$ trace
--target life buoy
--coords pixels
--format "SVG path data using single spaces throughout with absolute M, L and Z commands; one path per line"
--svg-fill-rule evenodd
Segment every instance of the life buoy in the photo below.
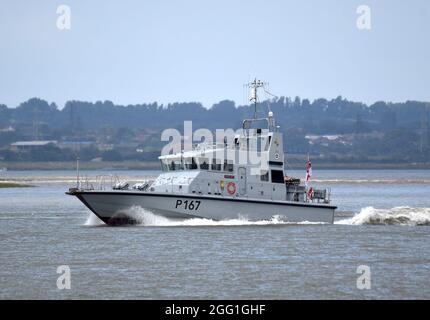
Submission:
M 236 192 L 236 186 L 234 182 L 229 182 L 227 185 L 227 192 L 231 195 L 235 194 Z

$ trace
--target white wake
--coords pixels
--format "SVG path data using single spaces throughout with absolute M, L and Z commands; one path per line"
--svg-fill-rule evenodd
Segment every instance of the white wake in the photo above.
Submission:
M 126 214 L 135 221 L 138 225 L 145 226 L 167 227 L 172 226 L 241 226 L 264 225 L 289 225 L 296 224 L 300 225 L 323 224 L 327 224 L 325 223 L 304 221 L 299 223 L 283 221 L 280 216 L 276 215 L 269 220 L 250 221 L 245 215 L 235 219 L 216 220 L 201 218 L 194 218 L 183 220 L 170 219 L 153 213 L 140 207 L 132 207 Z M 416 226 L 430 225 L 430 208 L 417 208 L 404 206 L 387 209 L 377 209 L 373 207 L 366 207 L 361 209 L 361 211 L 350 218 L 335 221 L 334 224 L 343 225 L 393 225 Z M 105 224 L 91 212 L 84 225 L 91 226 L 99 226 Z
M 243 216 L 236 219 L 229 219 L 217 221 L 216 220 L 201 218 L 194 218 L 182 220 L 176 220 L 161 216 L 155 214 L 147 210 L 140 207 L 133 207 L 130 211 L 131 216 L 138 221 L 140 225 L 145 226 L 230 226 L 253 225 L 267 225 L 271 224 L 275 225 L 280 224 L 287 224 L 281 220 L 279 216 L 273 216 L 270 220 L 250 221 L 245 217 Z
M 201 218 L 195 218 L 180 220 L 172 219 L 155 214 L 150 211 L 137 206 L 135 206 L 128 210 L 127 215 L 139 225 L 144 226 L 164 227 L 181 226 L 237 226 L 270 225 L 280 225 L 303 224 L 323 224 L 325 223 L 302 221 L 304 222 L 295 223 L 283 221 L 279 215 L 275 215 L 269 220 L 250 221 L 245 215 L 235 219 L 216 220 Z M 91 213 L 91 216 L 87 219 L 86 225 L 98 225 L 103 222 Z
M 400 225 L 411 226 L 430 225 L 430 208 L 417 208 L 405 206 L 397 207 L 389 209 L 377 209 L 373 207 L 368 207 L 364 208 L 357 214 L 352 217 L 352 218 L 335 221 L 335 224 L 354 225 Z
M 105 225 L 105 223 L 94 214 L 91 212 L 88 217 L 87 220 L 84 225 L 89 226 L 96 226 Z

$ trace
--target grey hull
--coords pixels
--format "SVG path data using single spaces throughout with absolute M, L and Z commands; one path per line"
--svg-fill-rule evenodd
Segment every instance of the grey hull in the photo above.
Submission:
M 268 220 L 277 215 L 281 220 L 295 223 L 304 221 L 313 222 L 333 223 L 335 206 L 323 204 L 302 203 L 281 201 L 221 197 L 217 196 L 183 195 L 164 194 L 151 192 L 111 191 L 79 191 L 71 194 L 76 196 L 95 214 L 107 224 L 113 225 L 133 222 L 134 218 L 132 214 L 133 208 L 142 208 L 155 214 L 174 219 L 205 218 L 215 220 L 231 219 L 245 217 L 251 221 Z

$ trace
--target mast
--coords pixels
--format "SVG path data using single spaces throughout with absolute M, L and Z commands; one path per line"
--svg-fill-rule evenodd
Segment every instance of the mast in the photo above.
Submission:
M 269 104 L 268 105 L 269 110 L 268 117 L 258 118 L 257 110 L 258 104 L 258 88 L 262 88 L 266 94 L 276 98 L 277 97 L 265 89 L 268 85 L 268 82 L 264 82 L 255 78 L 252 82 L 244 85 L 250 88 L 251 93 L 250 96 L 249 101 L 253 102 L 254 106 L 254 115 L 252 119 L 245 119 L 243 122 L 243 129 L 248 129 L 251 122 L 258 120 L 266 120 L 268 123 L 268 129 L 275 131 L 280 127 L 275 125 L 275 120 Z
M 80 189 L 80 178 L 79 163 L 79 159 L 80 161 L 79 155 L 77 155 L 76 162 L 77 179 L 77 188 Z
M 249 83 L 248 82 L 248 87 L 251 88 L 251 93 L 250 102 L 251 100 L 254 104 L 254 119 L 257 119 L 257 112 L 258 94 L 258 88 L 260 88 L 264 86 L 266 84 L 260 80 L 258 80 L 255 78 L 253 82 Z

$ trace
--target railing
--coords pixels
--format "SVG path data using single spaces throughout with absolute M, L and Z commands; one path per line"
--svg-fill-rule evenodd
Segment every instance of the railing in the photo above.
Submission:
M 109 182 L 111 188 L 115 183 L 119 182 L 119 177 L 116 175 L 98 175 L 93 179 L 89 178 L 87 175 L 78 181 L 78 189 L 83 190 L 104 190 L 108 189 L 106 185 Z
M 87 176 L 83 177 L 83 179 L 79 180 L 78 185 L 78 190 L 96 190 L 100 191 L 107 190 L 126 190 L 130 189 L 142 191 L 146 191 L 150 186 L 154 180 L 143 180 L 134 184 L 130 187 L 129 182 L 121 180 L 118 175 L 97 175 L 92 179 Z
M 308 202 L 314 203 L 315 202 L 319 203 L 321 202 L 326 203 L 330 203 L 331 199 L 331 188 L 327 188 L 323 189 L 313 189 L 313 191 L 311 195 L 306 192 L 305 193 L 305 201 Z

